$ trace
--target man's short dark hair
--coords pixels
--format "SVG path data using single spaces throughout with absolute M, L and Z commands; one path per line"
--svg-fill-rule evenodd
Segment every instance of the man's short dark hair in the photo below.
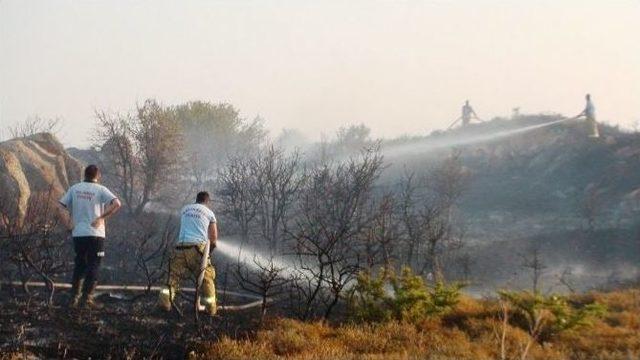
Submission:
M 210 199 L 210 196 L 208 192 L 204 191 L 200 192 L 199 192 L 196 197 L 196 203 L 204 203 Z
M 86 167 L 84 172 L 84 176 L 85 180 L 92 181 L 97 179 L 99 173 L 99 169 L 96 165 L 92 164 Z

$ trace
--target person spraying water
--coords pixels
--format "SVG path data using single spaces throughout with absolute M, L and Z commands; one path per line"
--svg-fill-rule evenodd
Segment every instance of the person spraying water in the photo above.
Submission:
M 196 304 L 200 309 L 201 292 L 204 305 L 204 310 L 211 315 L 216 315 L 217 309 L 215 286 L 215 270 L 210 260 L 210 250 L 216 247 L 218 233 L 215 214 L 209 209 L 210 195 L 206 192 L 199 192 L 196 197 L 196 203 L 187 205 L 181 209 L 180 231 L 178 239 L 170 258 L 168 271 L 169 277 L 167 286 L 160 291 L 159 304 L 163 310 L 170 311 L 176 293 L 179 289 L 182 278 L 188 273 L 196 277 Z
M 393 157 L 438 150 L 445 148 L 459 146 L 464 146 L 492 141 L 555 125 L 561 123 L 585 118 L 588 126 L 589 138 L 599 138 L 600 136 L 595 114 L 595 107 L 591 98 L 590 94 L 585 95 L 586 105 L 583 111 L 575 117 L 559 119 L 540 124 L 536 124 L 514 129 L 505 130 L 483 134 L 472 134 L 455 137 L 435 138 L 419 143 L 403 144 L 382 148 L 383 152 L 386 157 Z M 449 128 L 455 126 L 458 121 L 463 120 L 466 115 L 470 119 L 472 108 L 464 110 L 468 104 L 468 100 L 463 107 L 463 116 L 457 119 Z
M 462 127 L 465 127 L 469 125 L 473 119 L 482 122 L 484 121 L 478 117 L 475 111 L 467 99 L 462 107 L 461 112 L 461 116 L 454 121 L 449 127 L 448 129 L 450 129 L 456 125 L 460 121 L 462 121 Z
M 577 119 L 584 117 L 586 120 L 589 133 L 588 137 L 595 138 L 599 138 L 599 132 L 595 114 L 595 107 L 591 99 L 591 95 L 587 93 L 585 97 L 586 103 L 584 110 L 574 118 Z

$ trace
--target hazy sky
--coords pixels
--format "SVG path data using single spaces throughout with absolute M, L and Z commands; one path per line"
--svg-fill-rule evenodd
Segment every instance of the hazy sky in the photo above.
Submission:
M 416 134 L 447 126 L 458 114 L 463 101 L 468 98 L 482 118 L 509 114 L 512 107 L 521 106 L 523 113 L 553 111 L 573 115 L 582 110 L 584 93 L 592 92 L 600 120 L 627 126 L 640 119 L 640 1 L 587 0 L 565 1 L 492 1 L 488 0 L 430 1 L 301 1 L 234 0 L 220 1 L 48 1 L 0 0 L 0 131 L 7 137 L 6 125 L 33 115 L 64 118 L 63 138 L 65 145 L 87 145 L 95 109 L 126 111 L 151 96 L 168 105 L 197 99 L 235 104 L 246 118 L 262 115 L 273 135 L 283 128 L 299 128 L 312 139 L 332 133 L 340 126 L 363 122 L 372 128 L 375 136 L 391 137 L 407 133 Z

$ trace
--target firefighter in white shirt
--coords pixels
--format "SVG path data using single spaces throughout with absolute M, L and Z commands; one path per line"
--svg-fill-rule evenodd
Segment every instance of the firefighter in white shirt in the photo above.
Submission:
M 207 250 L 215 248 L 218 235 L 215 214 L 209 209 L 210 195 L 206 192 L 199 192 L 196 197 L 196 203 L 188 205 L 182 208 L 181 212 L 180 233 L 169 263 L 169 273 L 167 286 L 161 290 L 159 297 L 159 304 L 165 311 L 170 311 L 175 294 L 179 289 L 180 283 L 185 275 L 191 275 L 192 279 L 202 282 L 200 287 L 204 304 L 205 311 L 211 315 L 215 314 L 217 310 L 215 288 L 215 270 L 209 259 Z
M 586 104 L 584 110 L 580 114 L 576 116 L 576 118 L 585 117 L 587 124 L 589 133 L 589 137 L 595 138 L 599 138 L 599 131 L 595 113 L 595 107 L 591 99 L 590 94 L 586 94 L 585 98 L 586 100 Z
M 462 125 L 465 126 L 469 125 L 472 119 L 478 119 L 478 117 L 474 110 L 469 103 L 469 100 L 466 100 L 464 105 L 463 105 L 461 113 Z

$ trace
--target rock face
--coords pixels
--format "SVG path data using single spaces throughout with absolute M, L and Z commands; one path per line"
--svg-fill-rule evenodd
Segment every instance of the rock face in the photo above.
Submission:
M 0 226 L 5 225 L 10 221 L 22 222 L 28 210 L 30 201 L 34 196 L 46 194 L 51 200 L 59 198 L 69 186 L 80 179 L 82 170 L 82 164 L 67 153 L 62 145 L 53 135 L 46 133 L 41 133 L 24 138 L 13 139 L 0 143 Z

